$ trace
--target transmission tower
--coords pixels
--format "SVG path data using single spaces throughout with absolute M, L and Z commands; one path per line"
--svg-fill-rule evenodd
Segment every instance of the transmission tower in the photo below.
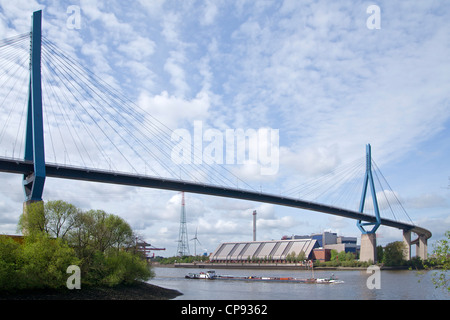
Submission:
M 186 219 L 185 204 L 184 192 L 182 192 L 181 212 L 180 219 L 180 224 L 179 235 L 177 253 L 178 256 L 185 256 L 190 255 L 189 248 L 188 238 L 187 227 Z

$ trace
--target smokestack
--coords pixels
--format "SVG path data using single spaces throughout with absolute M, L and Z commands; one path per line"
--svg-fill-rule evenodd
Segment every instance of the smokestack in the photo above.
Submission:
M 256 241 L 256 214 L 257 214 L 255 209 L 253 212 L 253 241 Z

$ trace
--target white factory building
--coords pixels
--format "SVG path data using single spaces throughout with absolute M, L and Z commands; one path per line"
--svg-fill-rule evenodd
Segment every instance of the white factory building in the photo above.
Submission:
M 277 261 L 285 261 L 288 256 L 293 253 L 296 255 L 303 251 L 307 260 L 311 257 L 313 249 L 319 247 L 317 239 L 294 239 L 292 240 L 253 241 L 249 242 L 229 242 L 220 244 L 212 254 L 211 253 L 210 260 L 212 262 L 240 262 L 260 260 Z
M 330 250 L 342 251 L 355 253 L 359 250 L 356 237 L 351 237 L 337 236 L 336 233 L 326 232 L 304 236 L 294 236 L 290 237 L 284 236 L 281 240 L 261 241 L 235 242 L 231 242 L 221 243 L 211 255 L 210 262 L 245 262 L 262 261 L 283 262 L 294 253 L 296 257 L 303 251 L 305 255 L 305 259 L 316 259 L 325 260 Z

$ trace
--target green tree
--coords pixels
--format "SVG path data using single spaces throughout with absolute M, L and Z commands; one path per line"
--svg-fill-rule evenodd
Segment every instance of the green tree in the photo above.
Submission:
M 22 231 L 23 235 L 31 235 L 37 232 L 47 232 L 47 222 L 45 217 L 44 208 L 44 203 L 41 201 L 38 202 L 32 202 L 24 205 L 24 210 L 22 214 L 19 218 L 18 227 L 18 231 Z
M 48 233 L 52 236 L 59 238 L 65 239 L 67 234 L 76 226 L 77 216 L 81 211 L 75 206 L 66 202 L 61 200 L 55 201 L 48 201 L 44 206 L 44 212 L 46 224 L 46 229 Z
M 64 241 L 58 238 L 50 238 L 46 233 L 40 233 L 26 238 L 25 242 L 22 248 L 20 260 L 21 273 L 20 277 L 25 284 L 24 286 L 31 289 L 40 288 L 57 288 L 64 287 L 68 276 L 66 272 L 68 266 L 73 265 L 77 265 L 81 262 L 76 257 L 73 249 L 68 246 Z
M 134 252 L 134 234 L 129 224 L 121 218 L 115 215 L 109 214 L 102 210 L 90 210 L 88 211 L 79 213 L 76 218 L 75 226 L 68 236 L 69 242 L 75 249 L 78 257 L 82 260 L 81 268 L 82 274 L 82 281 L 88 284 L 93 284 L 97 283 L 110 285 L 114 285 L 122 281 L 127 282 L 131 275 L 135 275 L 137 279 L 144 278 L 152 276 L 148 266 L 141 256 Z M 150 274 L 139 272 L 131 272 L 130 268 L 134 270 L 143 270 L 142 263 Z M 125 250 L 131 250 L 127 253 L 119 253 Z M 132 259 L 129 255 L 136 257 Z M 113 253 L 117 252 L 117 257 Z M 115 265 L 114 269 L 111 265 Z
M 294 251 L 293 251 L 286 256 L 286 261 L 290 262 L 293 263 L 291 262 L 296 262 L 297 258 L 296 252 Z
M 18 267 L 18 263 L 20 260 L 20 252 L 21 248 L 20 244 L 16 242 L 12 239 L 8 237 L 4 236 L 0 236 L 0 291 L 9 291 L 19 287 L 19 278 L 20 270 Z
M 68 266 L 81 263 L 75 256 L 73 249 L 60 239 L 52 239 L 44 232 L 38 233 L 36 232 L 31 235 L 26 237 L 24 243 L 20 244 L 9 238 L 5 237 L 0 237 L 0 291 L 14 291 L 22 289 L 59 288 L 66 285 L 67 275 L 66 271 Z
M 306 260 L 306 255 L 304 251 L 303 250 L 301 251 L 300 252 L 297 257 L 297 261 L 302 261 Z
M 66 284 L 67 276 L 66 271 L 68 266 L 73 264 L 81 267 L 81 279 L 84 284 L 97 285 L 115 285 L 123 283 L 127 284 L 139 280 L 147 280 L 154 275 L 150 268 L 140 254 L 135 251 L 134 234 L 129 224 L 121 218 L 101 210 L 91 210 L 84 212 L 72 205 L 63 201 L 49 201 L 45 205 L 41 202 L 32 203 L 25 207 L 18 227 L 26 232 L 25 242 L 22 246 L 15 243 L 10 239 L 0 241 L 0 289 L 5 288 L 57 288 Z
M 102 281 L 106 285 L 112 286 L 120 284 L 131 284 L 137 281 L 146 281 L 155 275 L 148 266 L 146 262 L 138 256 L 129 252 L 113 250 L 109 250 L 105 255 L 105 268 L 106 274 Z
M 441 287 L 445 289 L 450 292 L 450 287 L 449 285 L 450 279 L 446 276 L 450 266 L 450 231 L 445 232 L 446 239 L 439 240 L 434 244 L 433 249 L 433 254 L 437 261 L 436 261 L 440 268 L 440 271 L 433 273 L 432 280 L 436 287 Z
M 380 245 L 376 247 L 376 256 L 378 261 L 383 261 L 384 251 L 383 247 Z
M 87 212 L 78 214 L 76 220 L 75 227 L 71 233 L 70 238 L 70 243 L 74 246 L 80 249 L 90 249 L 96 251 L 105 252 L 107 249 L 112 248 L 120 249 L 122 247 L 131 247 L 134 242 L 134 237 L 132 229 L 126 221 L 115 215 L 109 214 L 102 210 L 91 210 Z
M 404 249 L 405 244 L 401 241 L 397 241 L 395 242 L 389 243 L 384 249 L 383 254 L 383 258 L 382 262 L 387 266 L 398 266 L 403 264 L 404 263 L 404 259 L 403 255 Z
M 53 237 L 65 239 L 66 235 L 75 227 L 77 216 L 81 211 L 73 205 L 58 199 L 57 201 L 48 201 L 45 205 L 43 201 L 29 203 L 24 207 L 24 211 L 19 220 L 18 228 L 25 234 L 32 234 L 36 232 L 45 232 Z
M 338 254 L 337 250 L 333 249 L 332 249 L 330 253 L 330 261 L 336 261 L 338 258 Z

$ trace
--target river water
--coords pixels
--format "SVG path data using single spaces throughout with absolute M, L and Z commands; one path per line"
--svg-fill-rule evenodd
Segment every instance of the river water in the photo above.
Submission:
M 334 271 L 326 271 L 316 270 L 313 275 L 317 278 L 325 278 L 330 277 L 332 273 L 345 283 L 333 284 L 315 284 L 293 283 L 228 281 L 195 280 L 183 278 L 188 273 L 206 271 L 205 269 L 179 268 L 170 268 L 154 267 L 155 277 L 148 282 L 155 285 L 179 291 L 184 294 L 174 300 L 450 300 L 450 294 L 440 288 L 435 288 L 431 279 L 434 271 L 419 272 L 404 270 L 389 271 L 384 269 L 380 271 L 378 280 L 370 273 L 365 270 Z M 311 278 L 311 271 L 299 270 L 259 270 L 237 269 L 213 269 L 219 274 L 242 276 L 259 276 Z M 367 285 L 368 281 L 372 284 L 378 286 L 370 290 Z

